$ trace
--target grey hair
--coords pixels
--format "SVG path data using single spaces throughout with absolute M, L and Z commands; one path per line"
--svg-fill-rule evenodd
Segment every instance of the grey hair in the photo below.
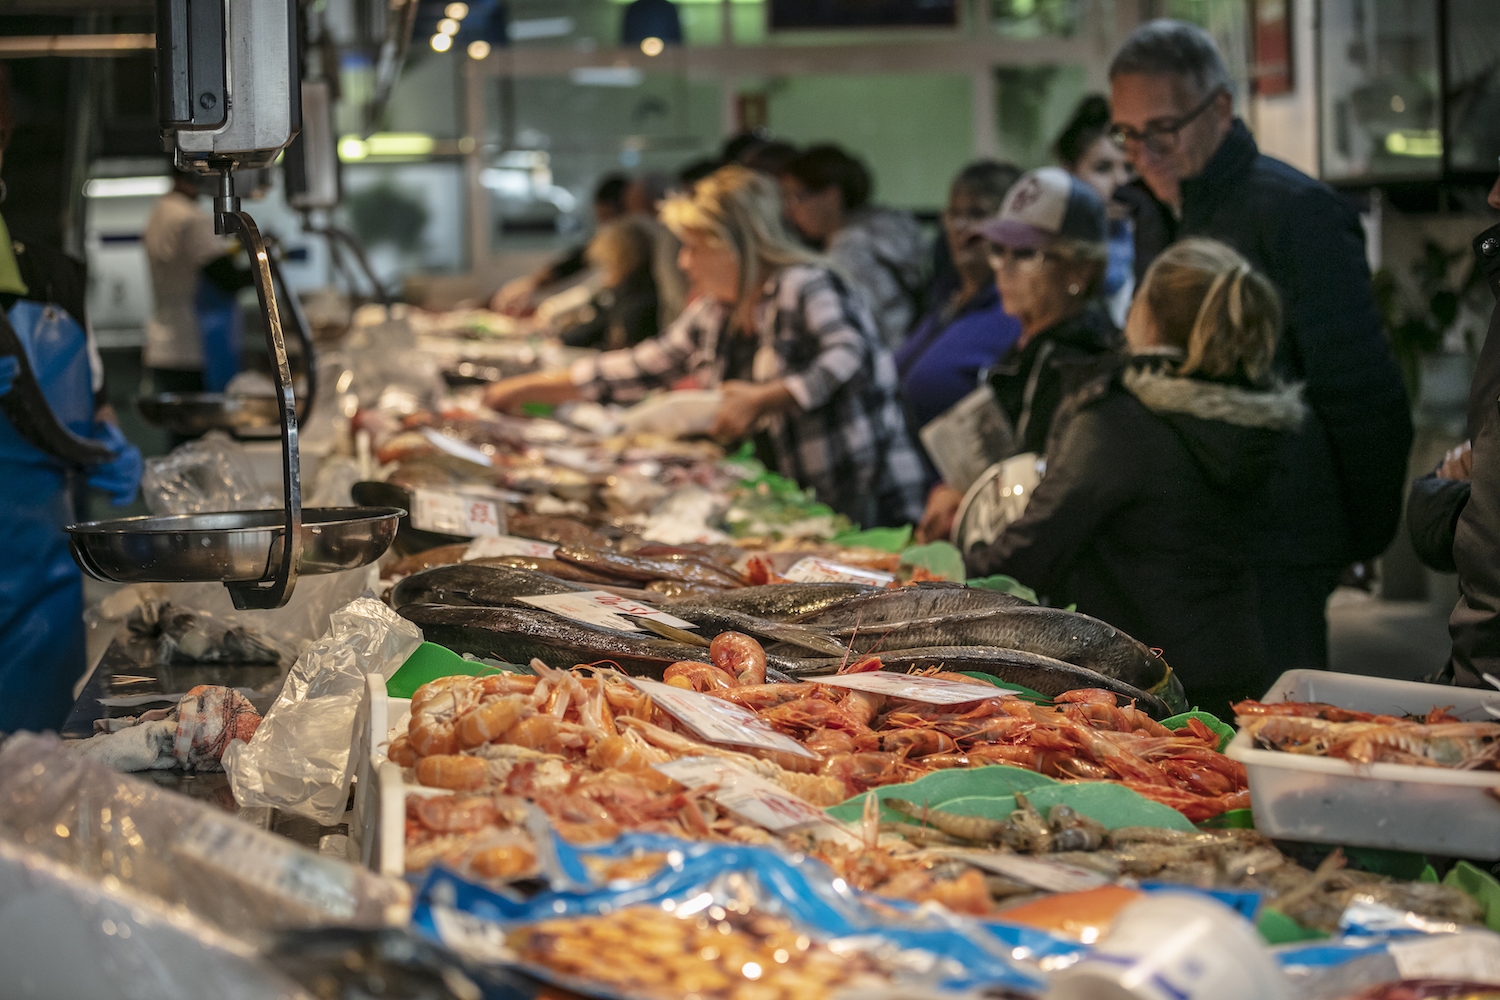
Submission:
M 1133 31 L 1114 56 L 1109 68 L 1109 78 L 1130 74 L 1157 75 L 1169 74 L 1184 77 L 1195 85 L 1199 94 L 1204 96 L 1219 90 L 1233 93 L 1233 83 L 1221 56 L 1212 38 L 1204 29 L 1186 22 L 1170 19 L 1156 19 L 1141 25 Z

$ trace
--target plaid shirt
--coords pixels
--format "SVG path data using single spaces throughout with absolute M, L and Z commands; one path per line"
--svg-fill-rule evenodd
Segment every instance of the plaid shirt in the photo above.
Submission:
M 909 436 L 898 394 L 898 378 L 892 355 L 880 343 L 869 314 L 837 276 L 825 268 L 790 265 L 768 280 L 754 314 L 762 367 L 774 356 L 777 371 L 757 371 L 757 382 L 781 378 L 798 407 L 774 421 L 768 431 L 779 473 L 815 490 L 818 499 L 864 526 L 900 524 L 919 520 L 925 501 L 925 471 Z M 729 307 L 707 297 L 698 297 L 666 331 L 627 350 L 609 352 L 578 361 L 571 372 L 573 382 L 588 399 L 628 403 L 687 378 L 706 388 L 749 373 L 727 371 Z

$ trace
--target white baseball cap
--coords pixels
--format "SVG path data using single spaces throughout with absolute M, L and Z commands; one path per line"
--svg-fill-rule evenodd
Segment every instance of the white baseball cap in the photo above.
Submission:
M 1061 237 L 1097 242 L 1106 241 L 1107 225 L 1103 202 L 1093 189 L 1059 167 L 1045 167 L 1026 172 L 1010 189 L 998 215 L 979 228 L 982 235 L 991 242 L 1005 246 L 1039 248 L 1054 238 Z

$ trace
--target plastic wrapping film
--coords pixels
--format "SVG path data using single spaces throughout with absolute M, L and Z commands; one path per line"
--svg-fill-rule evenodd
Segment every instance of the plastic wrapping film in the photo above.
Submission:
M 363 309 L 358 312 L 343 349 L 352 371 L 353 388 L 363 406 L 391 410 L 400 416 L 427 407 L 440 397 L 445 388 L 438 359 L 430 352 L 419 348 L 416 335 L 406 317 L 405 307 L 367 313 Z
M 207 513 L 276 508 L 282 506 L 282 499 L 260 483 L 242 446 L 222 432 L 214 431 L 177 447 L 165 456 L 146 460 L 140 493 L 150 512 L 157 515 Z
M 368 673 L 392 674 L 423 641 L 418 628 L 375 599 L 359 598 L 332 615 L 329 630 L 303 653 L 287 676 L 281 692 L 249 743 L 233 742 L 223 755 L 223 765 L 240 806 L 272 806 L 308 817 L 327 826 L 338 822 L 345 810 L 355 763 L 357 723 Z
M 338 572 L 300 577 L 287 605 L 273 610 L 235 610 L 226 587 L 217 583 L 137 584 L 118 590 L 84 612 L 90 628 L 114 628 L 139 613 L 146 604 L 168 605 L 230 627 L 245 627 L 280 652 L 283 668 L 292 663 L 310 643 L 328 631 L 332 613 L 365 593 L 372 592 L 379 582 L 379 567 L 372 566 Z
M 258 960 L 248 941 L 221 932 L 182 907 L 171 907 L 131 889 L 115 877 L 93 878 L 34 850 L 0 838 L 0 969 L 4 969 L 3 995 L 104 1000 L 190 1000 L 210 996 L 220 1000 L 302 1000 L 309 995 Z
M 575 848 L 555 836 L 540 865 L 553 887 L 526 899 L 469 882 L 444 869 L 434 869 L 423 884 L 413 916 L 415 929 L 474 961 L 515 962 L 522 960 L 508 935 L 521 929 L 557 919 L 598 917 L 637 907 L 684 917 L 701 913 L 722 921 L 721 911 L 779 919 L 801 934 L 838 954 L 871 959 L 895 985 L 928 997 L 983 987 L 1034 995 L 1043 987 L 1043 978 L 1009 957 L 1010 948 L 977 922 L 931 907 L 905 912 L 871 905 L 817 861 L 767 848 L 683 841 L 655 834 L 627 834 L 600 848 Z M 656 854 L 663 858 L 659 869 L 633 881 L 601 879 L 590 872 L 590 861 Z M 598 995 L 662 995 L 625 988 L 600 990 L 601 983 L 557 974 L 556 970 L 521 961 L 523 968 L 566 987 Z M 772 986 L 775 970 L 767 965 L 765 984 Z
M 47 858 L 111 891 L 119 887 L 181 910 L 229 935 L 245 937 L 253 946 L 268 932 L 292 928 L 329 925 L 379 927 L 403 920 L 409 893 L 406 886 L 335 858 L 324 857 L 289 840 L 247 824 L 218 809 L 72 754 L 54 737 L 20 733 L 0 747 L 0 841 Z

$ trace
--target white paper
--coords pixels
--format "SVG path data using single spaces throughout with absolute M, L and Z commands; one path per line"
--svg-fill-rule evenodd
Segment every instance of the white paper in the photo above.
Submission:
M 470 492 L 439 491 L 419 488 L 413 491 L 413 509 L 410 513 L 411 525 L 419 530 L 472 537 L 503 535 L 505 528 L 505 512 L 496 500 Z
M 1434 935 L 1392 942 L 1388 947 L 1402 979 L 1444 979 L 1500 986 L 1500 937 L 1484 932 Z
M 1099 873 L 1080 867 L 1023 855 L 958 851 L 943 851 L 943 856 L 957 858 L 982 869 L 1039 889 L 1052 892 L 1076 892 L 1095 888 L 1110 883 L 1110 879 Z
M 807 678 L 815 683 L 875 693 L 905 700 L 938 705 L 954 705 L 977 701 L 987 698 L 1004 696 L 1007 692 L 992 685 L 969 684 L 927 677 L 892 673 L 883 671 L 862 671 L 851 673 Z
M 341 917 L 350 917 L 355 913 L 354 871 L 346 865 L 311 854 L 293 843 L 251 827 L 229 816 L 201 815 L 177 837 L 174 849 L 222 871 L 240 881 L 303 905 Z
M 808 556 L 800 560 L 787 571 L 784 577 L 795 582 L 846 582 L 885 586 L 894 581 L 894 575 L 842 564 L 817 557 Z
M 758 747 L 818 760 L 818 755 L 791 738 L 773 729 L 752 712 L 717 697 L 640 678 L 629 678 L 631 683 L 652 698 L 655 703 L 700 738 L 711 743 Z
M 521 556 L 535 558 L 553 558 L 558 547 L 554 544 L 507 535 L 496 535 L 476 538 L 464 553 L 462 559 L 468 561 L 483 558 L 494 558 L 506 556 Z
M 648 618 L 679 629 L 695 629 L 697 626 L 650 605 L 606 591 L 581 591 L 558 594 L 518 597 L 520 601 L 574 620 L 602 627 L 630 631 L 643 631 L 640 627 L 624 615 Z
M 821 810 L 792 793 L 730 761 L 707 756 L 680 759 L 653 765 L 655 769 L 691 789 L 711 784 L 718 787 L 708 794 L 714 802 L 747 821 L 773 832 L 778 832 L 829 821 L 828 816 Z
M 450 455 L 482 466 L 493 467 L 492 457 L 470 444 L 444 434 L 430 427 L 422 427 L 421 431 L 428 441 L 436 447 Z

